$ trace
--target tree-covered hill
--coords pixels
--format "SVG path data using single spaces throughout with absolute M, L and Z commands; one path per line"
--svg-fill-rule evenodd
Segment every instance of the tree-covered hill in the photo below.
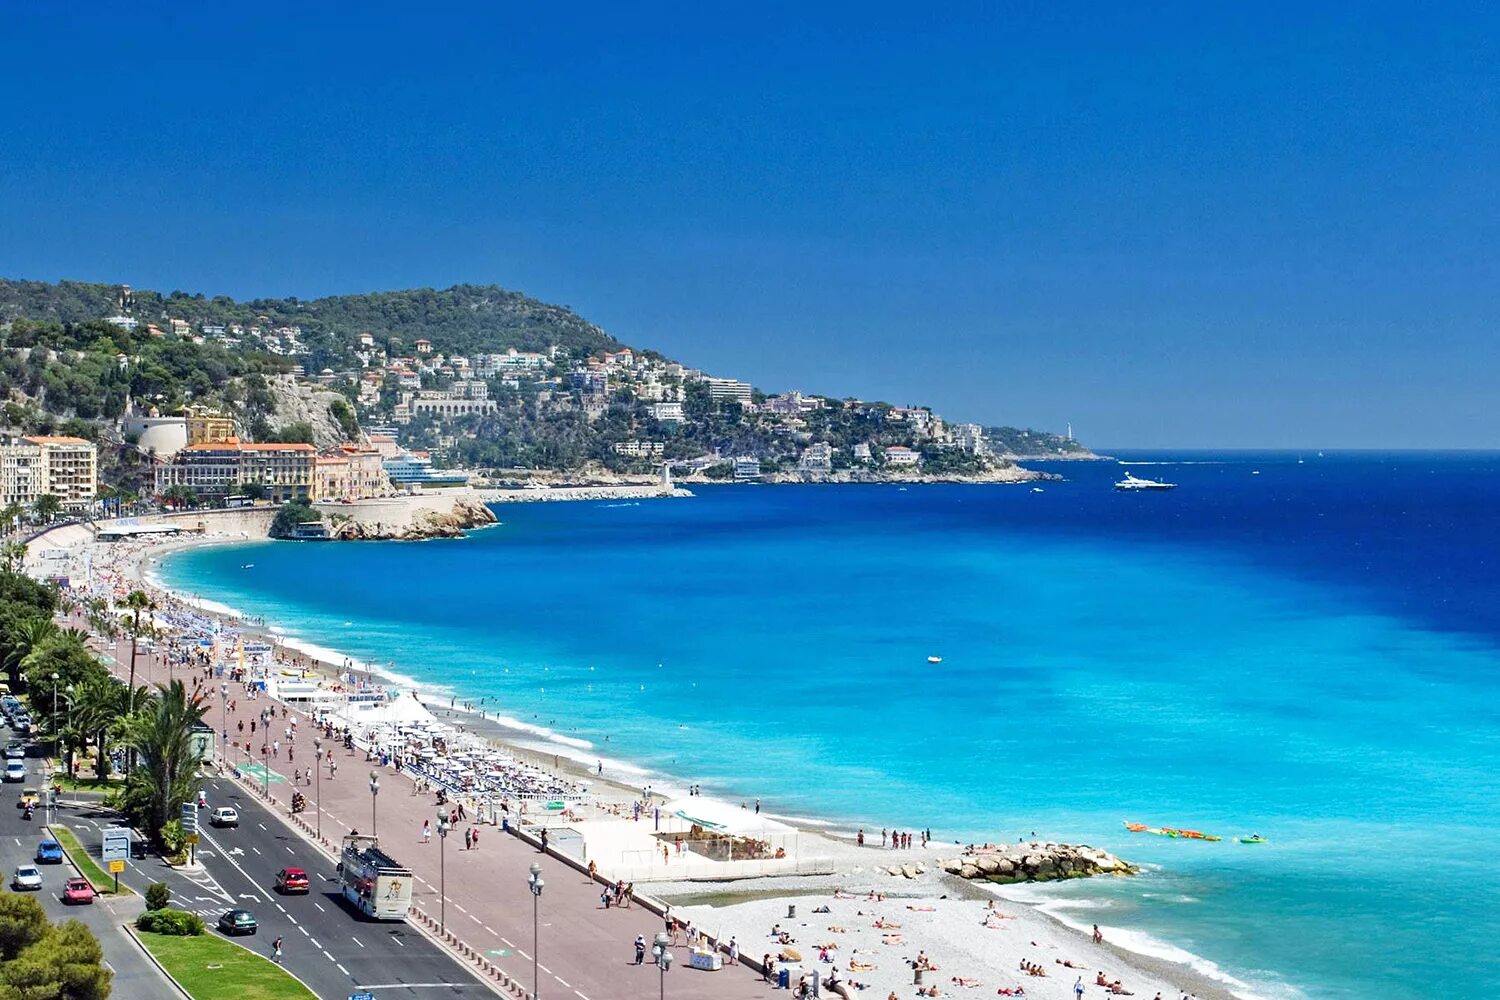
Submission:
M 354 346 L 360 333 L 372 333 L 378 345 L 397 353 L 409 353 L 418 338 L 429 340 L 436 351 L 457 353 L 496 352 L 512 347 L 522 350 L 542 350 L 555 345 L 574 351 L 591 352 L 618 348 L 617 341 L 567 308 L 547 304 L 495 285 L 458 285 L 445 289 L 424 289 L 331 296 L 306 301 L 295 298 L 264 298 L 247 301 L 175 291 L 166 294 L 137 288 L 122 303 L 122 286 L 71 281 L 49 282 L 0 279 L 0 325 L 15 318 L 80 323 L 122 313 L 147 324 L 181 318 L 197 328 L 207 324 L 301 328 L 310 345 L 335 354 Z

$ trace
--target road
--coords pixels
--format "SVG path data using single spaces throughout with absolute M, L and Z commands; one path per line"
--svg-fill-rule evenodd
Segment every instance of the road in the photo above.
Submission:
M 490 989 L 418 931 L 401 922 L 372 922 L 361 918 L 342 903 L 332 861 L 289 830 L 252 795 L 242 793 L 231 779 L 208 779 L 205 786 L 210 805 L 233 805 L 241 815 L 239 828 L 213 829 L 205 824 L 198 853 L 202 871 L 176 871 L 157 858 L 132 863 L 122 880 L 140 893 L 152 881 L 164 881 L 172 888 L 173 906 L 200 914 L 211 927 L 228 908 L 250 909 L 260 923 L 257 935 L 236 938 L 239 943 L 268 956 L 276 936 L 283 938 L 283 964 L 321 997 L 341 999 L 361 990 L 373 992 L 382 1000 L 493 997 Z M 100 831 L 112 818 L 94 807 L 82 805 L 60 809 L 60 819 L 76 827 L 92 855 L 99 851 Z M 280 896 L 273 888 L 277 871 L 288 866 L 304 868 L 313 884 L 308 895 Z
M 171 993 L 171 986 L 120 927 L 141 909 L 140 899 L 109 900 L 101 898 L 92 906 L 65 906 L 60 899 L 64 881 L 76 873 L 65 863 L 61 865 L 39 865 L 45 885 L 38 895 L 49 917 L 55 921 L 73 916 L 83 921 L 97 936 L 104 951 L 105 965 L 115 973 L 112 996 L 117 1000 L 156 1000 Z M 14 807 L 22 788 L 41 785 L 43 761 L 35 755 L 26 759 L 29 775 L 25 783 L 5 784 L 0 801 L 0 869 L 8 893 L 12 875 L 17 865 L 33 863 L 38 842 L 45 837 L 44 816 L 40 809 L 33 820 L 25 821 L 21 810 Z M 7 729 L 0 740 L 7 741 L 14 737 Z

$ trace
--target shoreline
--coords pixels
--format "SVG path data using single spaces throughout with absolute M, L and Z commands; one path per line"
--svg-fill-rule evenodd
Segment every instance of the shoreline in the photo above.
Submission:
M 657 883 L 651 893 L 691 913 L 704 904 L 691 902 L 704 897 L 725 899 L 712 911 L 732 931 L 743 922 L 747 940 L 758 917 L 792 903 L 830 893 L 836 888 L 886 894 L 889 910 L 913 899 L 942 908 L 949 935 L 958 934 L 959 917 L 947 912 L 991 898 L 1008 910 L 1043 953 L 1062 951 L 1072 955 L 1099 948 L 1079 928 L 1046 909 L 1043 903 L 1006 896 L 984 883 L 973 883 L 938 872 L 936 862 L 955 848 L 900 851 L 855 846 L 852 835 L 838 835 L 845 824 L 837 818 L 781 816 L 766 814 L 796 826 L 802 837 L 827 846 L 838 862 L 838 874 L 823 876 L 784 876 L 719 883 Z M 491 710 L 466 706 L 456 689 L 438 690 L 388 669 L 346 656 L 334 646 L 277 632 L 276 622 L 251 623 L 237 609 L 168 587 L 150 568 L 172 553 L 207 546 L 267 541 L 244 532 L 145 542 L 124 567 L 129 578 L 141 586 L 164 593 L 208 615 L 233 621 L 246 636 L 255 636 L 294 654 L 294 661 L 330 681 L 350 672 L 377 684 L 407 687 L 440 719 L 499 745 L 524 761 L 590 786 L 604 786 L 621 797 L 636 797 L 647 782 L 656 795 L 685 793 L 687 784 L 619 759 L 606 761 L 608 776 L 597 775 L 589 760 L 602 758 L 595 744 L 566 737 L 545 727 L 530 725 Z M 1190 961 L 1215 966 L 1166 942 L 1147 938 L 1163 950 L 1188 956 L 1182 961 L 1108 942 L 1101 949 L 1126 968 L 1112 971 L 1139 995 L 1157 988 L 1207 1000 L 1254 997 L 1251 987 L 1193 967 Z M 1056 978 L 1019 977 L 1013 985 L 1027 985 L 1027 995 L 1046 998 L 1065 985 L 1070 999 L 1073 972 L 1104 963 L 1102 954 L 1086 963 L 1054 970 Z M 929 877 L 914 882 L 884 874 L 886 864 L 922 861 L 932 868 Z M 927 981 L 946 988 L 945 974 L 932 974 Z M 927 949 L 936 957 L 944 952 L 940 942 Z M 1140 989 L 1142 978 L 1159 984 Z M 597 496 L 577 496 L 572 499 L 605 499 Z

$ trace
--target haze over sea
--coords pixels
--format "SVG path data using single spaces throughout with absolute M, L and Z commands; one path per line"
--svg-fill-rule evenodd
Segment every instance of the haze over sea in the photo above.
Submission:
M 185 551 L 164 562 L 163 582 L 266 619 L 290 635 L 366 660 L 593 746 L 580 755 L 630 763 L 735 800 L 761 796 L 770 812 L 834 820 L 838 828 L 931 827 L 938 839 L 1054 838 L 1090 842 L 1151 866 L 1142 877 L 1025 890 L 1067 920 L 1131 929 L 1110 936 L 1146 950 L 1184 949 L 1266 995 L 1398 998 L 1477 994 L 1492 987 L 1500 925 L 1500 677 L 1495 668 L 1500 639 L 1500 456 L 1489 454 L 1128 455 L 1134 472 L 1181 483 L 1172 493 L 1115 494 L 1113 462 L 1056 465 L 1069 482 L 1028 486 L 709 487 L 690 500 L 501 505 L 502 524 L 456 543 L 226 546 Z M 1123 819 L 1224 835 L 1216 844 L 1128 834 Z M 1252 848 L 1229 840 L 1254 831 L 1272 839 Z

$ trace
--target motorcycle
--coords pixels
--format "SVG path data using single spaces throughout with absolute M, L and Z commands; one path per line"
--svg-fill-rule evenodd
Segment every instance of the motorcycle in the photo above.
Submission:
M 34 806 L 28 805 L 24 808 L 23 815 L 23 819 L 29 821 L 33 819 L 34 815 Z

